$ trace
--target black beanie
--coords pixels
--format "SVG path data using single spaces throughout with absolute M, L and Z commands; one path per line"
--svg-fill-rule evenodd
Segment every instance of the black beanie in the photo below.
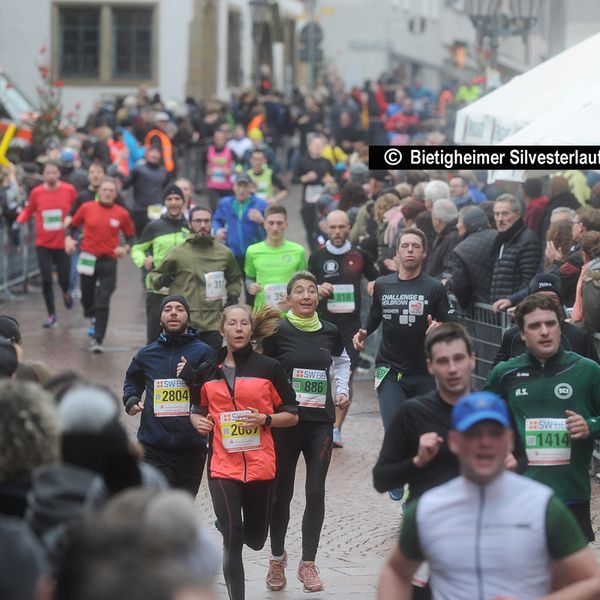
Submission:
M 164 188 L 162 198 L 164 204 L 166 198 L 170 195 L 177 195 L 184 199 L 185 199 L 184 194 L 180 187 L 174 184 L 169 184 Z
M 564 298 L 563 285 L 561 279 L 555 274 L 545 272 L 539 274 L 532 278 L 529 285 L 529 293 L 532 294 L 547 291 L 554 292 L 559 298 L 561 304 L 564 304 Z
M 166 296 L 161 305 L 160 310 L 161 315 L 166 304 L 170 302 L 177 302 L 181 304 L 185 308 L 188 318 L 188 322 L 190 318 L 190 310 L 189 305 L 187 301 L 182 295 L 172 295 Z
M 22 339 L 20 328 L 18 321 L 13 317 L 9 315 L 3 314 L 0 317 L 0 336 L 7 338 L 14 343 L 21 343 Z
M 9 339 L 0 336 L 0 378 L 7 378 L 12 377 L 18 367 L 17 353 L 13 344 Z

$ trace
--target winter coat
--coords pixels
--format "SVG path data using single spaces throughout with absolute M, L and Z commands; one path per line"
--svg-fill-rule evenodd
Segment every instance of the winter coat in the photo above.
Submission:
M 455 295 L 461 307 L 467 308 L 473 303 L 477 302 L 490 303 L 490 287 L 496 256 L 494 251 L 496 238 L 498 234 L 497 230 L 486 228 L 478 228 L 472 231 L 467 231 L 461 242 L 455 247 L 450 256 L 450 269 L 451 275 L 447 283 L 448 290 Z
M 450 256 L 452 251 L 460 240 L 456 227 L 456 220 L 454 220 L 445 225 L 444 229 L 436 236 L 432 247 L 429 253 L 429 258 L 427 268 L 427 273 L 431 276 L 439 279 L 441 276 L 450 272 Z
M 495 244 L 496 250 L 496 255 L 491 284 L 491 301 L 494 302 L 499 299 L 507 297 L 527 287 L 531 279 L 538 270 L 542 253 L 540 244 L 536 235 L 528 229 L 521 218 L 507 231 L 498 233 Z

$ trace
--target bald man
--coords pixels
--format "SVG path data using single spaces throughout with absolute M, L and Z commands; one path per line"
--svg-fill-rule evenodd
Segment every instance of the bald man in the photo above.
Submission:
M 320 300 L 318 311 L 321 318 L 335 324 L 343 337 L 346 350 L 351 359 L 352 374 L 357 366 L 359 353 L 353 346 L 352 337 L 360 327 L 360 309 L 362 276 L 369 282 L 376 280 L 379 274 L 371 258 L 362 249 L 351 244 L 349 240 L 350 226 L 348 215 L 339 209 L 330 213 L 327 218 L 327 231 L 329 239 L 323 247 L 313 253 L 309 259 L 309 269 L 315 276 L 319 285 L 319 294 Z M 334 447 L 342 447 L 341 428 L 348 409 L 336 409 L 336 420 L 334 428 Z M 352 384 L 350 390 L 350 399 L 352 399 Z

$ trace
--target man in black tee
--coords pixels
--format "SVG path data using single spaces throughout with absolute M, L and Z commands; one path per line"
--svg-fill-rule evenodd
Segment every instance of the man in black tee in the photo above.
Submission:
M 352 340 L 353 336 L 360 327 L 361 293 L 361 285 L 363 275 L 370 283 L 380 275 L 368 253 L 350 243 L 348 239 L 350 230 L 348 215 L 340 210 L 334 210 L 327 217 L 327 226 L 329 238 L 324 247 L 313 253 L 309 259 L 309 270 L 315 277 L 319 285 L 319 303 L 318 312 L 321 318 L 336 325 L 342 336 L 346 350 L 351 360 L 351 369 L 353 373 L 358 361 L 360 353 L 355 349 Z M 333 436 L 334 447 L 342 447 L 341 428 L 347 413 L 346 409 L 336 409 L 336 418 Z M 350 399 L 352 399 L 352 387 L 350 383 Z

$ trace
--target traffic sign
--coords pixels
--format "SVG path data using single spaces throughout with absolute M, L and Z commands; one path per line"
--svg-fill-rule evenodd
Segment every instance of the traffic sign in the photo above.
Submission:
M 323 39 L 324 36 L 322 27 L 317 23 L 311 21 L 304 26 L 300 31 L 299 35 L 299 39 L 302 44 L 308 45 L 313 38 L 315 44 L 319 44 Z

